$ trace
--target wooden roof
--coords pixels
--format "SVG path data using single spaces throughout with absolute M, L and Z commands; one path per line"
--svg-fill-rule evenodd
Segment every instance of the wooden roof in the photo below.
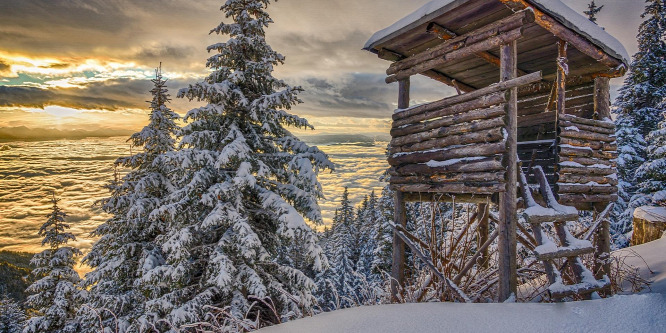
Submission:
M 442 42 L 436 35 L 427 32 L 428 25 L 434 23 L 458 35 L 464 34 L 511 15 L 522 6 L 533 6 L 529 0 L 445 0 L 446 5 L 399 28 L 387 35 L 367 45 L 365 49 L 377 54 L 384 59 L 394 61 L 420 53 Z M 537 20 L 524 26 L 523 37 L 518 40 L 518 69 L 527 73 L 542 71 L 545 80 L 554 80 L 557 70 L 556 59 L 558 55 L 557 42 L 561 39 L 545 28 L 548 23 L 562 18 L 548 13 L 537 7 L 527 7 L 537 11 Z M 593 39 L 572 28 L 562 24 L 559 29 L 569 29 L 568 33 L 581 40 L 586 40 L 603 52 L 606 62 L 599 61 L 573 47 L 569 46 L 568 53 L 570 76 L 576 76 L 613 72 L 608 75 L 621 76 L 628 66 L 626 60 L 609 46 L 601 44 L 599 40 Z M 477 56 L 473 55 L 463 59 L 457 60 L 433 69 L 458 82 L 476 89 L 498 82 L 499 70 L 497 66 Z M 539 19 L 539 13 L 550 16 L 546 23 Z M 610 68 L 609 63 L 617 63 L 622 69 Z M 491 55 L 499 56 L 499 50 L 490 50 Z

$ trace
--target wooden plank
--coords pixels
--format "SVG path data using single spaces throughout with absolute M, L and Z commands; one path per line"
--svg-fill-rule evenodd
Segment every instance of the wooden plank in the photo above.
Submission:
M 484 194 L 488 195 L 501 192 L 505 190 L 505 187 L 503 183 L 470 183 L 466 184 L 464 183 L 442 184 L 391 184 L 389 187 L 395 191 L 406 192 L 416 192 L 445 193 L 468 194 Z
M 498 142 L 496 143 L 492 143 L 478 144 L 434 151 L 409 153 L 401 154 L 396 154 L 388 158 L 389 165 L 396 166 L 407 164 L 425 163 L 431 161 L 443 161 L 460 158 L 464 158 L 482 156 L 491 156 L 504 153 L 507 149 L 505 142 Z
M 573 139 L 594 141 L 609 142 L 613 142 L 617 141 L 615 137 L 607 134 L 603 134 L 581 130 L 570 130 L 559 128 L 558 132 L 561 137 L 571 138 Z
M 511 295 L 516 295 L 517 289 L 517 264 L 516 260 L 517 254 L 516 235 L 517 225 L 517 190 L 516 186 L 518 169 L 517 152 L 517 113 L 518 87 L 513 87 L 508 92 L 509 96 L 507 105 L 507 110 L 505 118 L 507 135 L 506 144 L 507 149 L 504 159 L 507 172 L 505 190 L 500 196 L 500 222 L 498 226 L 499 235 L 498 254 L 499 267 L 498 271 L 499 283 L 498 298 L 500 302 L 507 300 Z M 500 51 L 501 64 L 500 81 L 510 81 L 517 76 L 517 44 L 515 40 L 510 43 L 501 46 Z
M 611 168 L 602 168 L 580 167 L 559 167 L 559 174 L 565 174 L 588 175 L 594 175 L 605 176 L 614 174 L 618 171 Z
M 450 97 L 434 102 L 402 110 L 393 114 L 393 120 L 399 120 L 421 114 L 433 110 L 440 109 L 472 100 L 513 88 L 540 81 L 542 77 L 540 72 L 535 72 L 512 80 L 501 82 L 497 84 L 471 92 L 460 95 Z
M 429 111 L 405 118 L 394 120 L 392 127 L 397 128 L 409 125 L 414 125 L 421 121 L 431 120 L 436 118 L 452 116 L 469 112 L 476 109 L 485 108 L 500 104 L 506 101 L 504 94 L 500 92 L 497 92 L 486 96 L 441 108 L 431 109 Z M 399 111 L 403 113 L 408 111 Z
M 594 126 L 586 125 L 578 123 L 575 123 L 568 121 L 560 119 L 559 126 L 564 128 L 571 127 L 575 127 L 579 129 L 580 130 L 597 133 L 605 135 L 614 135 L 615 133 L 615 129 L 612 129 Z
M 616 177 L 606 177 L 602 175 L 577 174 L 566 173 L 559 172 L 559 183 L 577 183 L 584 184 L 590 182 L 595 182 L 599 184 L 609 184 L 615 186 L 619 183 Z
M 584 184 L 576 184 L 558 183 L 556 187 L 558 193 L 563 194 L 612 194 L 617 193 L 618 189 L 617 186 L 590 185 Z
M 566 144 L 574 146 L 585 147 L 590 147 L 591 149 L 609 151 L 617 151 L 617 144 L 613 142 L 613 143 L 604 142 L 598 141 L 591 141 L 582 139 L 578 139 L 568 138 L 563 137 L 560 141 L 561 144 Z
M 439 174 L 428 176 L 424 176 L 420 175 L 416 176 L 392 176 L 390 180 L 391 184 L 436 184 L 459 183 L 471 182 L 490 183 L 498 183 L 503 182 L 505 174 L 504 170 L 499 172 L 489 172 L 467 173 L 443 174 Z
M 424 132 L 393 138 L 391 141 L 391 146 L 396 147 L 423 142 L 427 140 L 452 136 L 495 128 L 502 127 L 504 123 L 502 118 L 494 118 L 492 119 L 482 120 L 470 123 L 464 123 L 447 127 L 444 127 Z
M 404 125 L 404 126 L 391 129 L 390 133 L 392 137 L 397 137 L 430 130 L 437 128 L 475 121 L 498 117 L 499 116 L 503 116 L 505 111 L 503 105 L 494 106 L 494 107 L 479 109 L 444 117 L 436 120 L 409 125 Z
M 486 172 L 500 170 L 504 170 L 500 157 L 489 157 L 479 160 L 469 160 L 463 159 L 459 160 L 454 163 L 445 163 L 441 166 L 431 166 L 424 164 L 409 164 L 388 170 L 391 175 L 431 175 L 455 172 Z
M 559 194 L 559 199 L 562 204 L 588 203 L 594 203 L 603 202 L 607 203 L 610 202 L 614 202 L 618 200 L 618 196 L 615 194 Z
M 458 135 L 448 136 L 411 144 L 407 144 L 402 146 L 391 146 L 389 153 L 391 154 L 422 151 L 446 148 L 451 146 L 458 145 L 462 142 L 466 144 L 495 142 L 503 139 L 503 135 L 502 128 L 496 126 L 496 128 Z
M 601 127 L 609 129 L 615 129 L 615 126 L 613 122 L 598 120 L 588 119 L 574 116 L 570 115 L 562 115 L 560 118 L 563 120 L 590 126 Z

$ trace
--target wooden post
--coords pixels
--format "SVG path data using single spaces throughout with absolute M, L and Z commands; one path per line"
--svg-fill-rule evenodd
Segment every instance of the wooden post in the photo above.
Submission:
M 483 244 L 488 240 L 489 232 L 489 211 L 487 203 L 481 203 L 477 205 L 477 215 L 479 219 L 478 236 L 478 245 L 479 247 Z M 489 254 L 487 248 L 482 251 L 481 256 L 481 266 L 486 270 L 489 266 Z
M 610 106 L 610 77 L 596 77 L 594 81 L 594 114 L 597 120 L 603 120 L 606 118 L 611 119 Z
M 513 88 L 507 91 L 508 96 L 507 100 L 505 121 L 507 134 L 505 159 L 506 175 L 506 191 L 500 195 L 499 251 L 499 288 L 498 301 L 503 302 L 516 293 L 517 289 L 516 242 L 517 216 L 517 175 L 518 171 L 517 140 L 517 102 L 518 88 Z M 501 46 L 500 50 L 501 66 L 500 73 L 502 81 L 511 80 L 517 76 L 517 41 L 512 42 Z
M 609 259 L 610 253 L 610 223 L 608 218 L 604 218 L 601 222 L 600 226 L 596 233 L 595 240 L 595 252 L 594 256 L 595 260 L 594 265 L 594 271 L 596 279 L 602 279 L 604 275 L 610 277 L 611 271 L 611 267 Z
M 566 104 L 565 106 L 566 94 L 566 76 L 568 75 L 567 62 L 567 43 L 561 39 L 558 43 L 557 76 L 557 114 L 565 114 Z
M 391 276 L 392 276 L 391 285 L 391 294 L 393 303 L 398 301 L 399 286 L 400 287 L 404 286 L 405 254 L 405 244 L 396 233 L 394 229 L 393 238 L 393 256 Z M 394 214 L 394 220 L 395 224 L 406 228 L 406 207 L 403 193 L 396 190 L 394 200 L 395 209 Z M 398 109 L 409 108 L 410 83 L 409 79 L 399 81 Z

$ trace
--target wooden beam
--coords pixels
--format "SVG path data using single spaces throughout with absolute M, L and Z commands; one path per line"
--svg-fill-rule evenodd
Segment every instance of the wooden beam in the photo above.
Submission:
M 556 85 L 556 89 L 557 93 L 556 106 L 557 114 L 565 114 L 566 110 L 566 78 L 568 74 L 567 44 L 563 39 L 558 42 L 557 74 Z
M 392 83 L 411 76 L 417 74 L 442 66 L 448 62 L 461 59 L 479 52 L 485 51 L 516 40 L 522 37 L 522 26 L 513 30 L 485 39 L 474 44 L 466 45 L 451 51 L 440 57 L 436 57 L 419 63 L 413 66 L 396 72 L 392 75 L 387 77 L 385 80 L 386 83 Z
M 479 220 L 478 233 L 478 244 L 485 244 L 489 237 L 489 205 L 486 203 L 482 203 L 477 205 L 477 216 L 480 216 Z M 481 253 L 481 267 L 485 269 L 489 268 L 489 253 L 487 247 L 480 251 Z
M 594 111 L 595 119 L 603 120 L 606 119 L 611 119 L 610 104 L 610 77 L 596 77 L 594 80 Z
M 429 70 L 421 74 L 434 80 L 445 84 L 455 88 L 457 86 L 461 91 L 466 92 L 471 92 L 476 90 L 476 88 L 464 83 L 454 79 L 447 75 L 436 70 Z M 386 60 L 393 61 L 398 61 L 406 58 L 407 57 L 397 52 L 382 48 L 378 53 L 379 58 Z
M 516 235 L 517 225 L 517 179 L 518 171 L 517 148 L 517 108 L 518 90 L 515 86 L 508 91 L 508 100 L 505 119 L 507 136 L 506 143 L 507 150 L 503 159 L 506 167 L 506 189 L 500 196 L 500 213 L 498 255 L 499 265 L 499 282 L 498 299 L 501 303 L 517 293 L 517 265 L 516 261 L 517 253 Z M 509 81 L 517 77 L 517 41 L 500 46 L 500 56 L 502 65 L 500 71 L 500 82 Z
M 623 76 L 626 71 L 626 67 L 622 60 L 618 59 L 610 55 L 592 43 L 582 36 L 563 25 L 531 4 L 524 0 L 499 0 L 508 7 L 514 10 L 520 10 L 531 9 L 535 15 L 535 23 L 547 30 L 557 37 L 569 43 L 584 54 L 605 65 L 613 69 L 617 69 Z
M 444 40 L 448 40 L 456 37 L 459 35 L 454 32 L 432 21 L 426 28 L 426 32 L 434 35 L 438 38 Z M 501 67 L 501 63 L 500 58 L 494 55 L 487 51 L 483 51 L 475 54 L 478 58 L 482 59 L 491 64 L 499 68 Z M 528 73 L 522 70 L 518 69 L 518 73 L 520 76 L 528 74 Z
M 391 296 L 393 302 L 397 302 L 399 298 L 398 296 L 400 288 L 404 285 L 405 255 L 405 244 L 394 229 L 392 249 L 393 251 L 393 256 L 391 276 Z M 394 200 L 394 207 L 395 205 L 394 218 L 395 224 L 405 227 L 407 222 L 406 207 L 405 201 L 402 192 L 396 190 Z M 407 79 L 399 82 L 398 107 L 403 108 L 409 107 L 410 93 L 410 81 Z

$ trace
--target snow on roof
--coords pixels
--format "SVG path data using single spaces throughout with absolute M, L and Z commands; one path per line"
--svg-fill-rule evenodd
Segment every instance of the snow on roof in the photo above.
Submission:
M 654 222 L 666 222 L 666 207 L 643 206 L 635 209 L 633 215 L 636 218 Z
M 526 0 L 550 15 L 556 20 L 565 26 L 577 32 L 608 53 L 628 64 L 630 58 L 624 46 L 614 37 L 599 26 L 589 21 L 586 17 L 570 8 L 559 0 Z M 365 50 L 371 50 L 373 46 L 381 42 L 388 40 L 397 36 L 403 32 L 430 21 L 435 18 L 463 4 L 470 0 L 433 0 L 390 26 L 375 33 L 366 43 L 364 47 Z

